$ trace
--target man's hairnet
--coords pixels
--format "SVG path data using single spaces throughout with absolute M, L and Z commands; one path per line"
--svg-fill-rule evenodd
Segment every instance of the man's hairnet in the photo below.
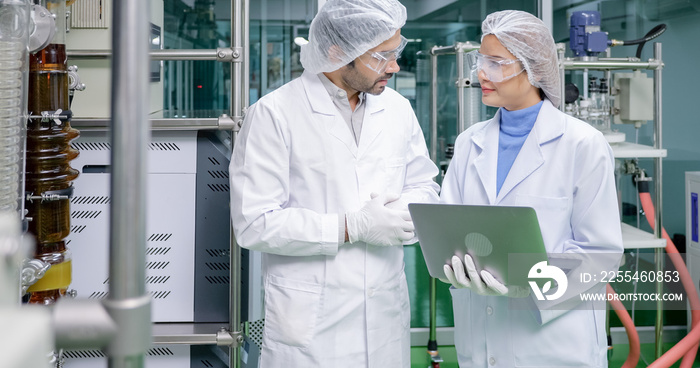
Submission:
M 541 89 L 554 106 L 558 108 L 561 98 L 561 86 L 556 47 L 550 31 L 541 20 L 531 14 L 521 11 L 506 10 L 492 13 L 488 15 L 482 24 L 482 41 L 484 36 L 491 34 L 497 37 L 501 44 L 505 47 L 518 59 L 522 62 L 528 76 L 529 81 L 532 85 Z
M 406 8 L 396 0 L 329 0 L 323 6 L 313 20 L 310 27 L 308 44 L 301 46 L 300 60 L 304 69 L 315 74 L 322 72 L 329 72 L 339 69 L 366 52 L 392 37 L 405 23 L 406 19 Z

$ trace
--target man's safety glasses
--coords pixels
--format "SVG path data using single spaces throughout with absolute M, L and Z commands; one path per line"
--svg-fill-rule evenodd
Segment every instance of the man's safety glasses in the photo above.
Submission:
M 502 82 L 510 79 L 518 75 L 524 71 L 524 68 L 518 59 L 507 59 L 484 55 L 475 50 L 465 54 L 465 61 L 470 72 L 477 74 L 482 71 L 487 79 L 492 82 Z
M 398 60 L 407 43 L 407 39 L 400 35 L 400 45 L 396 49 L 388 51 L 380 52 L 367 52 L 362 56 L 365 56 L 363 61 L 365 65 L 379 74 L 383 74 L 385 71 L 389 63 L 392 61 Z

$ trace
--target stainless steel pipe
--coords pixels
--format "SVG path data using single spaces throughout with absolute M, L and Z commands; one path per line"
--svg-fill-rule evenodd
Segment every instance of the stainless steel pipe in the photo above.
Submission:
M 145 289 L 146 257 L 146 150 L 150 140 L 150 128 L 148 122 L 149 90 L 149 42 L 145 35 L 149 34 L 149 3 L 141 0 L 122 0 L 114 3 L 112 46 L 113 44 L 111 104 L 112 125 L 111 136 L 111 162 L 112 166 L 110 219 L 109 294 L 103 304 L 118 327 L 116 338 L 107 346 L 108 364 L 110 368 L 144 367 L 146 353 L 151 341 L 150 297 Z

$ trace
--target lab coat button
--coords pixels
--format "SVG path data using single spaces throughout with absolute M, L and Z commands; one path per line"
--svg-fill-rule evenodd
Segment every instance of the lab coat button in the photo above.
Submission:
M 486 310 L 486 311 L 488 315 L 492 315 L 493 313 L 493 308 L 490 306 L 488 306 Z
M 374 295 L 374 289 L 370 288 L 368 291 L 368 296 L 371 297 Z
M 489 364 L 491 365 L 495 365 L 496 363 L 496 359 L 494 357 L 490 357 L 489 360 Z

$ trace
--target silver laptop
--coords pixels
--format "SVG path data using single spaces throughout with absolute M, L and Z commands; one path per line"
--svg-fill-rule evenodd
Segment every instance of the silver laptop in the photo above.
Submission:
M 442 265 L 451 264 L 451 256 L 468 254 L 472 257 L 478 270 L 488 270 L 500 281 L 507 285 L 528 286 L 528 272 L 535 263 L 548 260 L 535 210 L 529 207 L 491 206 L 411 203 L 409 208 L 423 255 L 430 275 L 436 278 L 446 278 Z

